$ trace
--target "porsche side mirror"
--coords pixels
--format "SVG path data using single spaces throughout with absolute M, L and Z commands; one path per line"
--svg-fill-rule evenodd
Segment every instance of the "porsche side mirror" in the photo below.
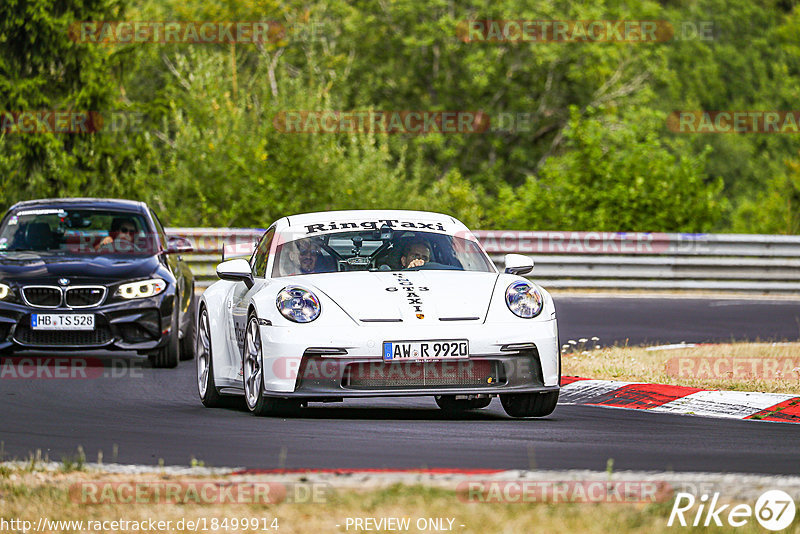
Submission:
M 229 281 L 244 282 L 248 288 L 252 288 L 254 284 L 254 280 L 252 274 L 250 266 L 247 260 L 241 259 L 235 259 L 226 261 L 217 265 L 216 270 L 217 275 L 220 279 Z
M 534 261 L 530 257 L 518 254 L 507 254 L 504 259 L 505 265 L 505 273 L 522 276 L 531 272 L 534 266 Z
M 193 251 L 193 247 L 191 243 L 188 239 L 182 237 L 175 236 L 168 238 L 166 253 L 171 254 L 175 254 L 188 253 Z

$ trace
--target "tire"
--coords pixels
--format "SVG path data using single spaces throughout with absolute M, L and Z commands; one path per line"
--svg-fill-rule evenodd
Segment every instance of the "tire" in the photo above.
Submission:
M 203 308 L 198 319 L 199 327 L 192 329 L 199 334 L 196 337 L 197 382 L 200 399 L 203 405 L 208 408 L 219 407 L 225 405 L 225 398 L 221 396 L 216 387 L 215 382 L 211 343 L 211 336 L 207 310 Z
M 543 417 L 551 414 L 556 407 L 559 395 L 559 391 L 525 394 L 518 394 L 500 395 L 501 403 L 506 413 L 512 417 Z
M 438 395 L 434 397 L 439 408 L 447 412 L 456 413 L 470 410 L 486 408 L 491 402 L 491 397 L 466 399 L 456 399 L 454 395 Z
M 180 341 L 180 360 L 183 361 L 192 360 L 195 356 L 195 350 L 197 343 L 197 326 L 196 307 L 194 295 L 192 295 L 192 299 L 189 307 L 187 311 L 190 317 L 189 326 L 184 336 Z
M 179 360 L 179 346 L 178 327 L 171 330 L 169 338 L 165 346 L 161 347 L 158 351 L 150 355 L 149 359 L 153 367 L 158 368 L 173 368 L 177 367 Z M 175 310 L 172 325 L 178 325 L 177 314 L 177 307 Z
M 257 317 L 252 312 L 249 317 L 245 337 L 245 345 L 243 353 L 242 378 L 246 405 L 250 412 L 257 416 L 280 415 L 287 415 L 297 410 L 300 403 L 294 400 L 268 397 L 264 396 L 262 347 Z

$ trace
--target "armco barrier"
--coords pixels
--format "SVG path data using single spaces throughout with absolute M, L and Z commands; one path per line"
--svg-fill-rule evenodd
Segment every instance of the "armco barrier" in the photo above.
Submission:
M 531 278 L 550 288 L 623 289 L 686 289 L 800 293 L 800 236 L 725 234 L 707 234 L 522 231 L 491 231 L 474 232 L 495 262 L 502 269 L 504 253 L 529 254 L 536 262 Z M 221 260 L 223 244 L 237 245 L 235 253 L 247 256 L 264 230 L 216 228 L 170 228 L 167 233 L 189 239 L 194 247 L 194 252 L 185 256 L 197 278 L 199 287 L 205 287 L 216 280 L 215 267 Z

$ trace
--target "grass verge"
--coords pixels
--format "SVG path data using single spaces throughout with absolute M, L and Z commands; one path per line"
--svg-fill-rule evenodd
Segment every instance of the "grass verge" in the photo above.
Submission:
M 676 528 L 666 526 L 673 506 L 672 497 L 653 503 L 487 503 L 465 502 L 463 495 L 456 492 L 457 486 L 395 483 L 379 485 L 349 480 L 344 487 L 329 488 L 318 497 L 302 502 L 215 504 L 190 502 L 186 504 L 150 502 L 89 504 L 76 497 L 75 487 L 86 483 L 137 484 L 191 483 L 211 482 L 223 485 L 238 481 L 236 475 L 205 477 L 162 474 L 115 474 L 81 471 L 70 472 L 4 467 L 0 472 L 0 521 L 27 520 L 37 524 L 40 517 L 61 521 L 83 521 L 82 529 L 61 525 L 60 532 L 95 531 L 89 521 L 107 522 L 120 520 L 129 522 L 170 521 L 169 532 L 188 532 L 196 529 L 178 527 L 180 520 L 205 524 L 208 531 L 216 518 L 219 532 L 274 531 L 289 533 L 329 533 L 367 531 L 348 526 L 348 518 L 408 518 L 410 527 L 402 530 L 410 532 L 512 533 L 529 532 L 576 532 L 586 533 L 671 532 Z M 106 524 L 103 531 L 165 532 L 139 523 L 136 529 Z M 241 522 L 246 518 L 259 520 L 258 529 L 232 527 L 234 517 Z M 735 530 L 742 533 L 763 531 L 752 517 L 747 525 Z M 800 533 L 800 516 L 784 533 Z M 708 529 L 712 532 L 731 531 L 727 528 Z M 386 528 L 369 531 L 393 531 Z M 431 523 L 429 518 L 441 521 Z M 227 517 L 226 527 L 221 526 Z
M 575 344 L 562 357 L 563 375 L 568 376 L 580 376 L 586 378 L 659 383 L 712 389 L 800 394 L 800 343 L 743 343 L 700 345 L 668 350 L 649 350 L 644 347 L 620 347 L 590 348 L 591 341 Z

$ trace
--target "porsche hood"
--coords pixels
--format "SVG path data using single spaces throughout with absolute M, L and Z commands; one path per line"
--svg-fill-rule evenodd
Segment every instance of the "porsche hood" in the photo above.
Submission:
M 292 277 L 292 282 L 325 295 L 331 299 L 356 321 L 364 325 L 396 322 L 415 323 L 434 321 L 470 321 L 481 322 L 485 320 L 498 275 L 494 273 L 421 270 L 419 271 L 334 273 Z

